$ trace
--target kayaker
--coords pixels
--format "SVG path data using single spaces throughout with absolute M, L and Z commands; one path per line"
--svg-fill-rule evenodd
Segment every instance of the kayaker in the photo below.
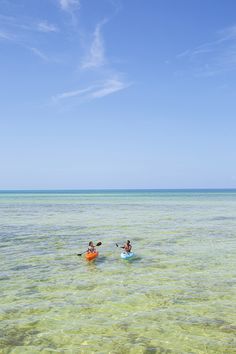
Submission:
M 127 253 L 131 252 L 132 246 L 129 239 L 128 241 L 127 239 L 127 241 L 122 248 L 124 248 L 124 249 Z
M 92 241 L 89 242 L 89 246 L 87 252 L 88 253 L 96 253 L 96 249 Z

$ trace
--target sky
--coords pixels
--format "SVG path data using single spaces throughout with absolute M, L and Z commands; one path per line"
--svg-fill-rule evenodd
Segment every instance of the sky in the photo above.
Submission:
M 236 4 L 235 0 L 16 0 L 0 0 L 0 189 L 119 189 L 142 188 L 236 188 Z

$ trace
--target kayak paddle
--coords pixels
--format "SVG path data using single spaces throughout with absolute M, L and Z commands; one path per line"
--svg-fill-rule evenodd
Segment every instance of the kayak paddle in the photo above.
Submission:
M 122 248 L 124 248 L 124 246 L 119 246 L 116 242 L 116 246 Z
M 81 253 L 77 254 L 77 256 L 81 256 L 83 254 L 87 252 L 87 250 Z M 97 247 L 103 244 L 101 243 L 103 242 L 98 242 L 95 247 Z

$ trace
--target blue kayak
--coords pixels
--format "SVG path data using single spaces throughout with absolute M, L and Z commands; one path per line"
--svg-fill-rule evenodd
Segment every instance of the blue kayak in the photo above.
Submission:
M 127 259 L 125 260 L 131 259 L 134 255 L 134 253 L 132 252 L 122 252 L 120 256 L 121 256 L 122 259 Z

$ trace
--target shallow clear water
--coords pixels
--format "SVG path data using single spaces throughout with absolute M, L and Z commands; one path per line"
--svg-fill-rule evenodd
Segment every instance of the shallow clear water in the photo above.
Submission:
M 0 319 L 0 353 L 134 353 L 236 353 L 236 191 L 114 191 L 106 192 L 95 192 L 29 193 L 0 193 L 0 282 L 1 296 Z M 100 257 L 94 262 L 88 262 L 75 254 L 86 250 L 89 240 L 104 242 L 99 249 Z M 120 260 L 120 251 L 114 243 L 122 244 L 127 238 L 131 240 L 136 257 L 131 261 Z

